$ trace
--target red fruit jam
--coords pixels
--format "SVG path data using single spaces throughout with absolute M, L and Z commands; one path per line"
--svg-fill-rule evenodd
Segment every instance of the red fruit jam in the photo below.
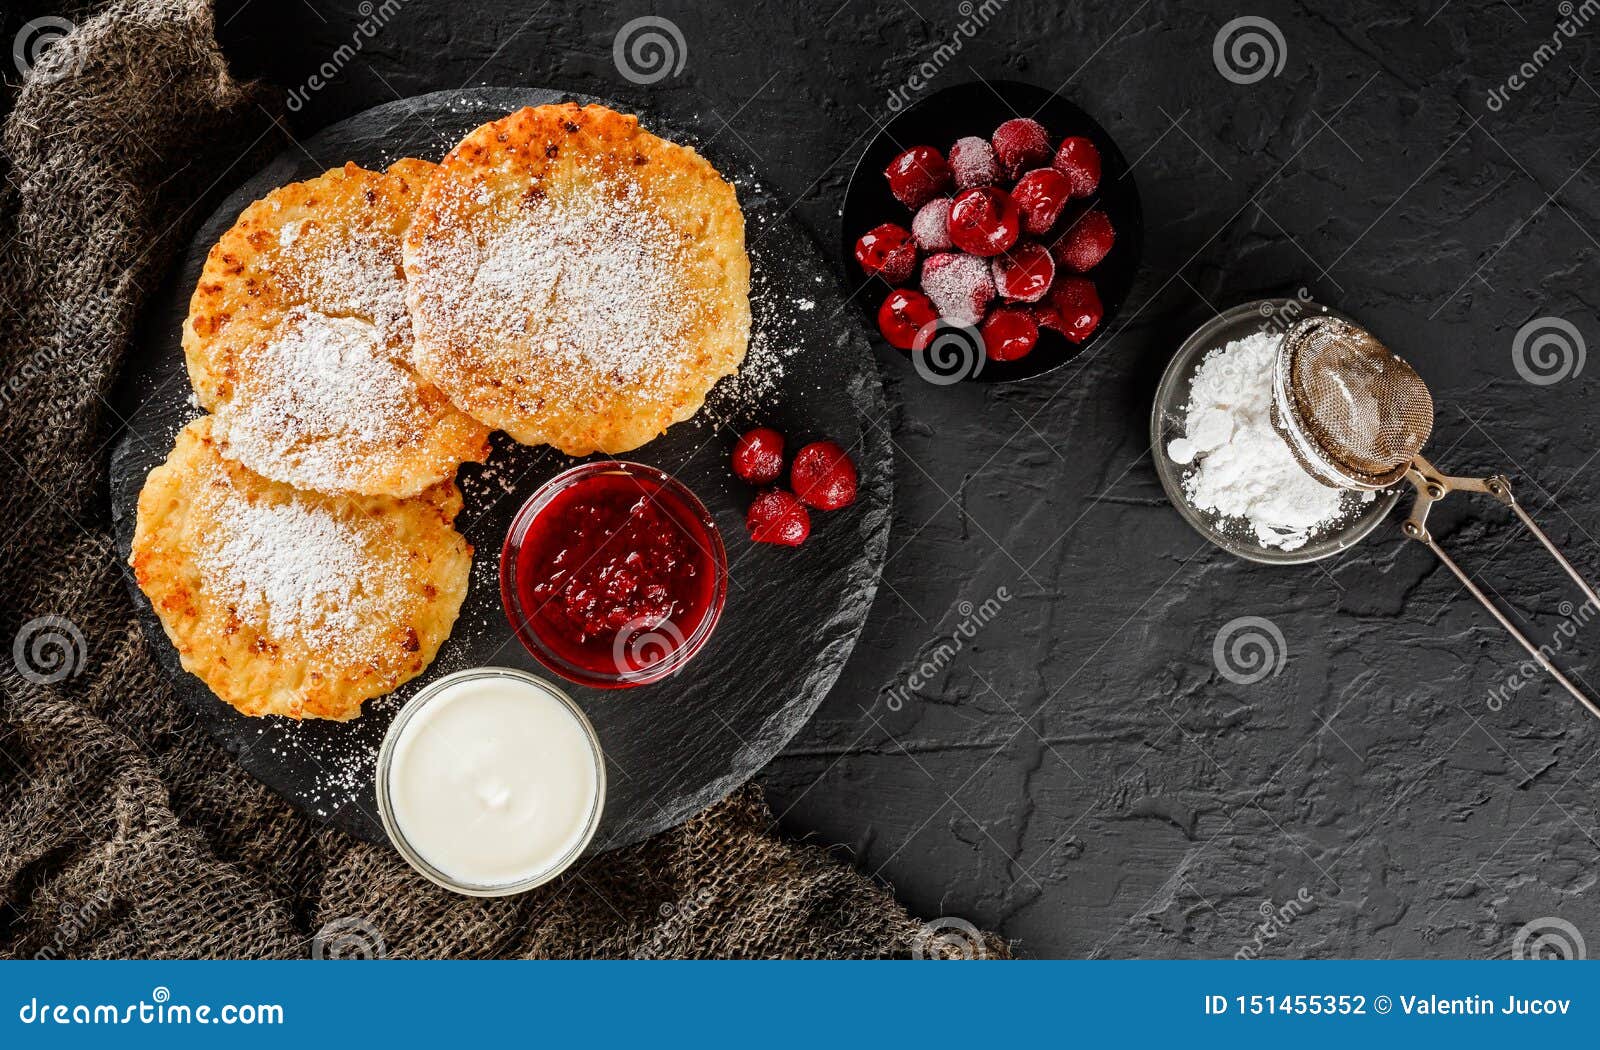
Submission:
M 604 688 L 628 687 L 656 681 L 681 668 L 700 648 L 714 630 L 726 596 L 726 557 L 721 538 L 708 512 L 686 487 L 659 470 L 638 464 L 612 461 L 580 465 L 552 479 L 524 504 L 512 524 L 500 557 L 503 606 L 520 641 L 546 668 L 578 684 Z

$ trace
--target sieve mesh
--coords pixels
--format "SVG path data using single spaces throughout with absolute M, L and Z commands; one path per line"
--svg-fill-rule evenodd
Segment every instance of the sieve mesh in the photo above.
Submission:
M 1313 317 L 1298 322 L 1285 333 L 1275 372 L 1273 421 L 1303 464 L 1320 480 L 1340 487 L 1383 488 L 1401 478 L 1430 435 L 1434 419 L 1432 398 L 1425 384 L 1412 368 L 1364 329 L 1336 317 Z

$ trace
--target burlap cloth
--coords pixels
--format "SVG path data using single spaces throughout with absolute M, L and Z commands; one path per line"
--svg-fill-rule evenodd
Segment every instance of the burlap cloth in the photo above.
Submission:
M 272 122 L 275 93 L 231 80 L 214 38 L 211 6 L 204 0 L 124 0 L 65 12 L 77 28 L 43 52 L 13 96 L 2 134 L 5 186 L 0 193 L 0 494 L 4 548 L 0 752 L 0 953 L 23 957 L 303 957 L 309 954 L 426 957 L 702 957 L 1004 954 L 1004 944 L 948 922 L 930 932 L 878 885 L 820 849 L 774 838 L 769 810 L 753 787 L 645 844 L 589 861 L 549 886 L 519 898 L 483 901 L 447 894 L 413 874 L 394 853 L 311 823 L 245 773 L 190 720 L 154 663 L 119 575 L 107 517 L 107 449 L 118 422 L 106 399 L 142 302 L 209 204 L 205 195 L 238 180 L 285 142 Z M 35 24 L 29 47 L 61 27 Z

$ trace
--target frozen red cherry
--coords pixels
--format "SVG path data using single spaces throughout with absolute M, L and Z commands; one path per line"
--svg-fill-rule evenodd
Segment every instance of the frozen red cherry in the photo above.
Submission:
M 925 252 L 947 251 L 952 245 L 948 228 L 952 199 L 947 197 L 938 197 L 924 204 L 917 212 L 912 221 L 911 231 L 918 245 Z
M 1038 327 L 1031 313 L 1026 307 L 1010 306 L 998 308 L 991 312 L 981 326 L 980 331 L 986 355 L 993 361 L 1013 361 L 1025 356 L 1036 346 L 1039 334 Z
M 810 525 L 809 513 L 796 496 L 788 491 L 774 489 L 759 494 L 748 509 L 746 525 L 751 538 L 754 542 L 797 547 L 809 537 Z
M 1066 177 L 1052 168 L 1038 168 L 1024 174 L 1010 192 L 1019 209 L 1026 232 L 1038 236 L 1046 234 L 1055 224 L 1071 196 L 1069 183 Z
M 979 187 L 961 192 L 953 201 L 949 222 L 949 234 L 954 246 L 974 255 L 984 257 L 994 256 L 1010 248 L 1020 235 L 1020 213 L 1008 194 L 996 187 Z
M 857 473 L 853 463 L 844 449 L 835 442 L 826 440 L 807 445 L 796 454 L 790 473 L 791 486 L 801 501 L 819 510 L 837 510 L 855 501 L 857 489 Z
M 952 183 L 951 171 L 943 156 L 936 150 L 927 146 L 915 146 L 897 155 L 884 171 L 892 193 L 902 204 L 910 208 L 917 208 L 949 188 Z
M 1081 343 L 1097 328 L 1103 316 L 1103 309 L 1094 285 L 1088 279 L 1080 277 L 1066 277 L 1059 281 L 1051 293 L 1051 305 L 1059 315 L 1062 334 L 1075 343 Z
M 1100 263 L 1110 251 L 1115 241 L 1115 232 L 1108 217 L 1100 210 L 1091 210 L 1081 215 L 1053 246 L 1052 252 L 1058 264 L 1065 269 L 1079 273 L 1086 273 Z
M 917 261 L 917 247 L 909 231 L 893 223 L 884 223 L 871 229 L 855 243 L 855 257 L 865 273 L 877 276 L 892 284 L 900 284 L 910 279 Z
M 998 294 L 1005 299 L 1031 303 L 1042 299 L 1051 287 L 1055 277 L 1056 267 L 1049 250 L 1039 243 L 1030 241 L 1017 244 L 1011 251 L 991 259 L 992 275 Z
M 993 147 L 1007 173 L 1014 178 L 1027 170 L 1048 162 L 1052 154 L 1048 135 L 1043 126 L 1036 121 L 1025 118 L 1017 118 L 1003 122 L 992 135 Z
M 970 326 L 979 322 L 996 293 L 988 261 L 971 255 L 954 253 L 932 255 L 925 261 L 922 272 L 922 288 L 938 314 L 953 323 Z
M 911 350 L 919 331 L 938 320 L 939 313 L 927 295 L 914 290 L 896 289 L 885 299 L 878 313 L 879 330 L 891 345 L 901 350 Z
M 1101 158 L 1098 150 L 1089 139 L 1079 136 L 1064 139 L 1052 160 L 1052 167 L 1068 179 L 1071 187 L 1071 196 L 1078 198 L 1086 197 L 1092 194 L 1098 186 L 1101 176 Z
M 1030 313 L 1039 329 L 1050 329 L 1065 334 L 1066 328 L 1060 313 L 1056 309 L 1048 295 L 1044 300 L 1030 305 Z
M 782 435 L 773 428 L 754 428 L 742 435 L 736 443 L 732 455 L 732 467 L 737 476 L 749 483 L 760 485 L 771 484 L 782 474 L 784 442 Z
M 949 163 L 957 190 L 962 190 L 998 183 L 1002 177 L 1000 162 L 990 142 L 976 136 L 969 136 L 957 140 L 951 148 L 949 155 Z

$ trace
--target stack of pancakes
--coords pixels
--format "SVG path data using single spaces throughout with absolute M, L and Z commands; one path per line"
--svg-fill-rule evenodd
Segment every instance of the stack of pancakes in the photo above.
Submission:
M 698 153 L 642 131 L 636 119 L 601 107 L 568 104 L 525 109 L 474 130 L 437 165 L 407 158 L 378 173 L 352 165 L 277 190 L 248 207 L 208 254 L 182 335 L 189 375 L 204 415 L 181 430 L 168 460 L 150 473 L 140 497 L 131 564 L 187 669 L 244 714 L 346 719 L 426 668 L 451 630 L 466 592 L 473 549 L 453 526 L 463 501 L 453 479 L 459 464 L 485 458 L 491 428 L 574 455 L 628 452 L 696 413 L 712 385 L 743 362 L 750 322 L 743 220 L 733 190 Z

